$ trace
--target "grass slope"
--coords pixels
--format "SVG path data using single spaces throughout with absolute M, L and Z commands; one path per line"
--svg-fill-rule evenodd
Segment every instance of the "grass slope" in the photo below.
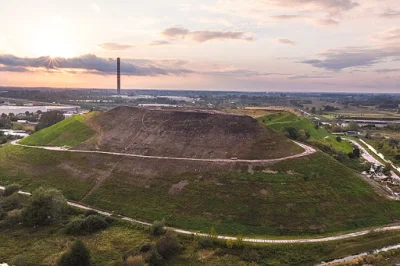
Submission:
M 330 233 L 386 224 L 396 221 L 400 218 L 400 203 L 391 202 L 377 195 L 371 187 L 349 169 L 322 153 L 317 154 L 264 167 L 252 167 L 239 166 L 233 169 L 207 169 L 201 165 L 185 163 L 187 169 L 178 173 L 165 170 L 173 166 L 177 167 L 176 162 L 157 160 L 158 161 L 94 154 L 76 154 L 24 148 L 7 145 L 0 148 L 0 184 L 21 183 L 27 191 L 39 186 L 52 186 L 62 190 L 69 199 L 78 200 L 82 199 L 101 176 L 107 173 L 108 179 L 84 202 L 92 205 L 144 220 L 151 221 L 165 218 L 169 225 L 208 232 L 213 225 L 218 233 L 233 235 L 241 234 L 258 236 L 273 235 L 289 235 Z M 115 166 L 114 170 L 109 176 L 109 170 Z
M 311 137 L 317 139 L 322 139 L 330 134 L 323 128 L 316 129 L 314 123 L 308 119 L 303 117 L 296 116 L 295 114 L 287 112 L 279 112 L 259 118 L 259 121 L 271 128 L 277 131 L 284 131 L 285 128 L 292 127 L 296 128 L 298 130 L 302 129 L 309 132 Z
M 64 225 L 62 224 L 32 229 L 17 225 L 0 230 L 0 262 L 9 262 L 18 257 L 29 263 L 22 265 L 55 265 L 62 254 L 78 239 L 82 240 L 91 251 L 92 265 L 99 266 L 124 265 L 123 258 L 129 256 L 145 255 L 139 252 L 140 247 L 145 244 L 154 243 L 157 239 L 144 230 L 135 227 L 123 222 L 116 222 L 115 224 L 103 231 L 90 235 L 76 237 L 63 234 Z M 313 244 L 269 245 L 258 245 L 246 244 L 242 247 L 227 248 L 225 243 L 221 242 L 216 246 L 205 249 L 199 248 L 198 243 L 189 238 L 180 238 L 184 247 L 183 251 L 178 255 L 167 261 L 162 265 L 187 265 L 191 266 L 200 265 L 274 265 L 278 266 L 289 265 L 314 265 L 323 261 L 327 261 L 396 244 L 400 241 L 400 232 L 387 232 L 378 234 L 372 234 L 358 238 L 336 242 Z
M 349 142 L 345 141 L 338 142 L 335 136 L 330 135 L 326 129 L 322 127 L 316 128 L 314 123 L 310 120 L 304 117 L 299 117 L 292 113 L 286 112 L 280 112 L 258 118 L 259 121 L 265 125 L 279 132 L 284 132 L 285 129 L 289 127 L 293 127 L 299 130 L 303 130 L 310 133 L 310 142 L 318 142 L 329 146 L 338 151 L 342 151 L 347 154 L 353 150 L 352 146 Z
M 22 144 L 36 146 L 74 146 L 86 140 L 91 137 L 95 132 L 87 125 L 86 120 L 94 116 L 97 113 L 93 112 L 85 115 L 78 115 L 64 120 L 50 127 L 43 129 L 24 139 L 19 142 Z

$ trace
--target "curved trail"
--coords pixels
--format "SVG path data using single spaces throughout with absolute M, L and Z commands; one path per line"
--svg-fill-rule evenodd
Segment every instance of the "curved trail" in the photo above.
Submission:
M 252 160 L 215 159 L 184 158 L 174 157 L 169 157 L 151 156 L 131 154 L 96 151 L 73 150 L 62 147 L 34 146 L 19 144 L 18 141 L 12 141 L 12 145 L 22 146 L 22 147 L 64 152 L 91 153 L 105 154 L 110 155 L 155 159 L 174 160 L 199 161 L 208 162 L 225 162 L 266 163 L 277 162 L 295 158 L 303 157 L 315 153 L 315 149 L 302 143 L 294 142 L 305 150 L 303 153 L 278 159 Z M 317 243 L 335 241 L 364 236 L 373 232 L 382 232 L 400 230 L 400 225 L 389 226 L 381 227 L 369 230 L 364 230 L 356 232 L 333 236 L 326 237 L 312 238 L 284 239 L 274 239 L 252 238 L 243 238 L 242 241 L 246 242 L 255 243 L 278 244 L 309 243 Z M 70 206 L 85 210 L 93 210 L 102 215 L 108 216 L 115 215 L 114 213 L 108 212 L 75 202 L 67 201 Z M 167 227 L 167 229 L 180 234 L 204 236 L 210 236 L 209 234 L 199 233 L 195 231 L 191 231 L 172 227 Z M 153 224 L 124 216 L 117 215 L 120 219 L 145 226 L 150 226 Z M 217 238 L 223 240 L 237 240 L 237 237 L 218 235 Z M 30 196 L 32 194 L 28 192 L 18 191 L 19 194 Z M 4 187 L 0 186 L 0 190 L 4 190 Z
M 310 155 L 316 152 L 316 149 L 302 143 L 296 142 L 295 143 L 304 149 L 303 153 L 285 157 L 273 159 L 258 159 L 254 160 L 238 159 L 209 159 L 193 158 L 171 157 L 156 156 L 133 154 L 113 152 L 98 151 L 80 150 L 75 150 L 62 147 L 40 146 L 32 146 L 20 144 L 19 145 L 18 140 L 14 140 L 10 144 L 28 148 L 43 149 L 53 151 L 67 152 L 84 153 L 93 153 L 110 155 L 121 156 L 150 159 L 169 160 L 192 161 L 209 162 L 215 162 L 230 163 L 234 162 L 251 163 L 271 163 L 278 162 L 286 160 L 298 158 Z
M 243 238 L 242 241 L 246 242 L 255 243 L 278 244 L 308 243 L 317 243 L 333 241 L 342 240 L 366 235 L 373 232 L 382 232 L 400 230 L 400 225 L 394 225 L 392 226 L 381 227 L 374 229 L 361 231 L 345 234 L 327 237 L 315 238 L 293 239 L 261 239 Z M 109 212 L 97 209 L 96 208 L 74 202 L 68 201 L 68 205 L 77 208 L 84 210 L 92 210 L 97 212 L 102 215 L 107 216 L 111 216 L 116 214 Z M 185 230 L 177 228 L 171 227 L 166 227 L 167 230 L 173 231 L 180 234 L 189 235 L 194 235 L 206 237 L 210 237 L 209 234 L 200 233 L 193 231 Z M 150 226 L 153 224 L 135 219 L 125 216 L 117 215 L 116 216 L 123 220 L 145 226 Z M 218 235 L 217 238 L 223 240 L 239 240 L 235 237 Z M 31 196 L 31 193 L 22 191 L 17 192 L 22 195 Z M 0 190 L 4 190 L 6 188 L 0 185 Z

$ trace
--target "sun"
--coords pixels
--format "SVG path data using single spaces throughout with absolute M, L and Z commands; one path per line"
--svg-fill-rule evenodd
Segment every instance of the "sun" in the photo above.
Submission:
M 73 57 L 74 55 L 73 43 L 72 39 L 73 37 L 69 28 L 68 24 L 60 18 L 56 17 L 46 23 L 42 25 L 34 35 L 32 43 L 33 52 L 38 56 L 48 56 L 51 58 L 63 57 L 66 58 Z

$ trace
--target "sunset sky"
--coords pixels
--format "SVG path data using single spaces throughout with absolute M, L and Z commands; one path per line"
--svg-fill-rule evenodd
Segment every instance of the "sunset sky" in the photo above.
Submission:
M 400 0 L 394 0 L 170 0 L 98 0 L 94 1 L 80 0 L 0 0 L 0 86 L 107 88 L 115 88 L 116 57 L 122 57 L 122 83 L 123 88 L 137 89 L 146 88 L 261 91 L 400 92 Z

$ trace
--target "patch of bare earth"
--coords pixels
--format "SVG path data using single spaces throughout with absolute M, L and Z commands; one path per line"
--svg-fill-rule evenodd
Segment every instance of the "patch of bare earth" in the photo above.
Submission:
M 183 181 L 178 182 L 180 183 L 174 184 L 170 187 L 169 192 L 168 190 L 169 195 L 174 195 L 181 192 L 189 183 L 189 181 L 185 180 L 181 180 Z

